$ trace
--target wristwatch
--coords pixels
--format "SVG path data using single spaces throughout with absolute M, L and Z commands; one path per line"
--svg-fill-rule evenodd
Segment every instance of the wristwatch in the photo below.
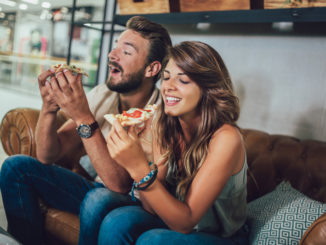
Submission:
M 80 124 L 76 129 L 79 136 L 83 138 L 88 138 L 92 136 L 94 131 L 98 128 L 99 128 L 99 126 L 97 122 L 96 121 L 92 123 L 88 125 L 89 124 Z

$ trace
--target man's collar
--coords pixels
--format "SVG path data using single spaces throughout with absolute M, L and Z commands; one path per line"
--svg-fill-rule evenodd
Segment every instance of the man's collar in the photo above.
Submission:
M 157 86 L 155 85 L 154 84 L 154 88 L 152 92 L 151 96 L 147 102 L 145 106 L 150 105 L 152 105 L 159 102 L 160 92 Z M 119 93 L 114 92 L 116 97 L 118 97 L 116 101 L 117 101 L 118 104 L 117 107 L 120 113 L 122 112 L 121 105 L 121 103 Z

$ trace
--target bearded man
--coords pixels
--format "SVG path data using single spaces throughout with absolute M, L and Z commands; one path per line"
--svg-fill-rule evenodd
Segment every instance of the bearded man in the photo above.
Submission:
M 7 158 L 2 166 L 0 182 L 2 196 L 8 222 L 8 232 L 25 245 L 34 244 L 43 244 L 43 219 L 38 201 L 39 197 L 54 208 L 73 213 L 79 215 L 81 203 L 87 192 L 95 188 L 101 188 L 105 187 L 114 192 L 124 194 L 129 192 L 132 182 L 129 174 L 112 159 L 107 149 L 105 139 L 111 127 L 109 123 L 105 122 L 104 114 L 113 113 L 119 113 L 133 107 L 143 108 L 148 104 L 155 104 L 159 98 L 159 93 L 155 84 L 158 79 L 161 69 L 161 63 L 171 43 L 167 30 L 160 25 L 149 21 L 145 18 L 137 16 L 130 19 L 127 24 L 127 29 L 120 35 L 115 47 L 109 54 L 109 77 L 106 83 L 97 86 L 86 95 L 83 88 L 81 74 L 76 75 L 67 69 L 56 73 L 52 70 L 48 70 L 39 75 L 38 81 L 43 103 L 36 129 L 37 159 L 27 156 L 18 155 Z M 98 175 L 93 182 L 83 177 L 59 166 L 52 164 L 66 155 L 79 148 L 82 143 L 90 160 Z M 61 127 L 57 131 L 56 126 L 57 113 L 60 108 L 70 119 Z

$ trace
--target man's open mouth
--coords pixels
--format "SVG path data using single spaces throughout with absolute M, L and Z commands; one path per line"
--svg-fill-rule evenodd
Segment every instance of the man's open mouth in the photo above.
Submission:
M 109 68 L 111 72 L 111 73 L 116 74 L 123 71 L 122 67 L 118 64 L 114 62 L 109 62 Z

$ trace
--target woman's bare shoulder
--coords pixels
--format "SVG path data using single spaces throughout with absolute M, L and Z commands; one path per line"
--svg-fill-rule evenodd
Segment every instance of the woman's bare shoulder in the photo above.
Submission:
M 213 152 L 221 154 L 222 152 L 225 156 L 225 154 L 238 155 L 242 156 L 244 152 L 245 147 L 244 146 L 244 142 L 240 131 L 237 127 L 227 124 L 225 124 L 219 128 L 213 135 L 210 144 L 209 149 Z
M 228 124 L 224 124 L 218 129 L 217 129 L 213 135 L 212 139 L 216 139 L 214 138 L 221 139 L 231 139 L 237 142 L 237 141 L 242 142 L 242 136 L 239 129 L 236 127 L 232 125 Z
M 225 124 L 215 132 L 212 138 L 210 145 L 210 151 L 213 156 L 220 156 L 218 157 L 224 156 L 227 161 L 234 164 L 228 164 L 232 170 L 232 174 L 237 173 L 242 167 L 244 161 L 243 160 L 245 156 L 245 148 L 243 139 L 239 129 L 237 127 L 227 124 Z

